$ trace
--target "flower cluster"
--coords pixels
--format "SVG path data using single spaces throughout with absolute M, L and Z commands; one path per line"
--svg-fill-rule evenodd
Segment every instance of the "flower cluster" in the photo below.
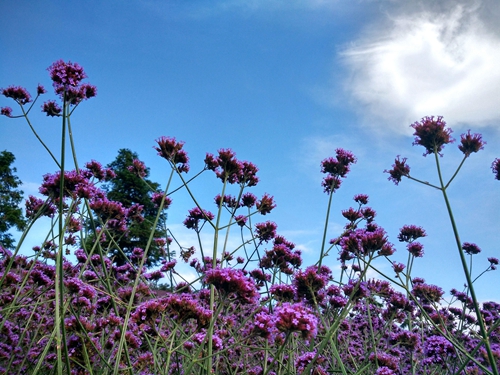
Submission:
M 356 159 L 354 155 L 350 152 L 340 148 L 335 150 L 336 154 L 336 158 L 331 157 L 323 160 L 321 163 L 321 172 L 328 175 L 323 179 L 322 184 L 324 191 L 328 194 L 334 193 L 341 185 L 341 178 L 345 178 L 347 174 L 350 170 L 350 164 L 356 163 Z
M 233 151 L 229 149 L 220 149 L 218 152 L 218 156 L 214 156 L 213 154 L 207 153 L 205 160 L 206 168 L 215 172 L 216 176 L 224 182 L 225 181 L 231 184 L 237 183 L 242 186 L 256 186 L 259 180 L 256 174 L 259 170 L 253 163 L 237 160 Z
M 438 116 L 438 118 L 434 120 L 434 116 L 426 116 L 419 122 L 414 122 L 411 126 L 414 130 L 415 142 L 414 140 L 413 145 L 422 145 L 426 150 L 425 155 L 440 153 L 445 145 L 454 141 L 454 140 L 451 136 L 452 131 L 450 128 L 446 128 L 446 122 L 444 121 L 442 116 Z

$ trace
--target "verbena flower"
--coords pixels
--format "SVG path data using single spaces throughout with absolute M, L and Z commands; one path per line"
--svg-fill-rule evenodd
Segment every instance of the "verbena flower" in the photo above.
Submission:
M 470 156 L 471 153 L 475 153 L 480 150 L 484 149 L 484 145 L 487 143 L 482 140 L 482 134 L 471 134 L 469 129 L 468 132 L 461 135 L 460 145 L 458 146 L 459 150 L 463 152 L 466 157 Z
M 182 149 L 185 142 L 177 142 L 175 138 L 173 138 L 162 136 L 156 140 L 158 147 L 153 147 L 158 151 L 158 155 L 164 158 L 170 162 L 176 167 L 179 172 L 189 172 L 189 159 L 186 152 Z
M 403 176 L 404 176 L 408 177 L 410 172 L 410 167 L 406 164 L 407 158 L 403 158 L 401 161 L 399 156 L 396 157 L 395 162 L 392 166 L 394 168 L 390 170 L 384 170 L 384 173 L 389 173 L 390 175 L 389 180 L 394 182 L 397 186 L 401 181 Z
M 477 254 L 481 252 L 481 250 L 476 244 L 467 242 L 465 242 L 462 244 L 462 248 L 465 253 L 469 255 L 473 255 Z
M 189 214 L 183 223 L 188 229 L 193 229 L 197 231 L 201 230 L 200 222 L 204 223 L 209 220 L 214 220 L 214 215 L 210 211 L 202 210 L 196 207 L 190 210 L 189 209 Z
M 419 238 L 427 236 L 425 230 L 421 227 L 414 225 L 404 225 L 401 229 L 400 227 L 400 232 L 398 235 L 398 240 L 401 242 L 406 242 L 410 243 Z
M 276 319 L 275 323 L 276 327 L 279 331 L 287 333 L 296 332 L 300 332 L 303 338 L 308 340 L 315 337 L 317 333 L 318 320 L 308 308 L 304 304 L 300 303 L 291 304 L 289 303 L 284 303 L 276 307 L 274 315 Z
M 65 62 L 62 60 L 58 60 L 51 65 L 48 69 L 50 77 L 52 80 L 55 88 L 63 86 L 77 87 L 83 79 L 88 78 L 82 67 L 77 63 L 72 63 L 71 61 Z
M 275 238 L 276 234 L 277 225 L 273 222 L 269 221 L 261 223 L 257 223 L 255 226 L 255 236 L 262 242 L 268 242 L 274 238 Z
M 127 170 L 133 174 L 141 178 L 142 178 L 146 177 L 147 171 L 146 165 L 141 161 L 137 159 L 133 159 L 132 163 L 133 164 L 129 166 L 128 165 Z
M 212 284 L 223 296 L 235 297 L 239 302 L 247 304 L 257 302 L 258 296 L 257 289 L 254 281 L 250 278 L 246 277 L 242 271 L 238 269 L 224 268 L 216 268 L 207 271 L 204 281 L 208 284 Z
M 495 179 L 500 180 L 500 158 L 496 158 L 493 162 L 491 166 L 491 168 L 493 172 L 495 175 Z
M 0 110 L 0 114 L 5 116 L 10 117 L 12 116 L 12 108 L 10 107 L 2 107 Z
M 256 202 L 256 207 L 260 214 L 265 215 L 271 212 L 276 206 L 273 196 L 268 195 L 270 194 L 265 193 L 262 197 L 260 201 Z
M 31 102 L 31 96 L 28 91 L 24 88 L 19 86 L 10 86 L 2 90 L 2 93 L 5 97 L 10 98 L 16 101 L 18 104 L 23 105 L 28 103 Z
M 414 132 L 415 140 L 412 145 L 422 145 L 426 150 L 424 156 L 431 154 L 435 152 L 439 154 L 442 150 L 445 144 L 451 143 L 455 140 L 451 136 L 452 131 L 450 128 L 446 128 L 446 122 L 442 120 L 443 116 L 438 116 L 438 118 L 434 120 L 434 116 L 426 116 L 419 122 L 415 122 L 410 126 L 416 131 Z
M 422 257 L 424 254 L 423 245 L 420 243 L 415 241 L 413 242 L 412 242 L 407 245 L 407 250 L 415 257 Z

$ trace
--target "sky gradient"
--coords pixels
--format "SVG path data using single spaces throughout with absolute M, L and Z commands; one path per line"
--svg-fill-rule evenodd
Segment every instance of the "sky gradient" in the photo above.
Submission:
M 206 152 L 214 153 L 221 148 L 233 148 L 239 159 L 251 161 L 259 167 L 260 184 L 252 191 L 258 196 L 266 192 L 276 197 L 277 209 L 261 219 L 276 221 L 279 232 L 302 248 L 308 265 L 318 259 L 328 196 L 322 192 L 320 162 L 340 147 L 352 151 L 359 160 L 334 197 L 329 238 L 337 237 L 345 223 L 339 211 L 351 207 L 354 194 L 369 194 L 369 204 L 377 213 L 376 222 L 386 229 L 398 251 L 393 258 L 405 263 L 407 252 L 397 240 L 398 229 L 407 223 L 425 227 L 425 257 L 416 260 L 413 274 L 448 291 L 452 288 L 461 290 L 464 280 L 441 192 L 405 179 L 396 187 L 382 171 L 390 169 L 397 155 L 407 157 L 413 176 L 429 182 L 438 182 L 433 157 L 423 157 L 424 149 L 414 145 L 410 124 L 428 115 L 443 115 L 457 140 L 468 130 L 481 133 L 487 144 L 484 150 L 470 157 L 449 190 L 462 242 L 476 242 L 483 252 L 474 258 L 475 275 L 488 266 L 487 257 L 500 257 L 500 182 L 495 180 L 490 168 L 492 161 L 500 155 L 500 35 L 500 7 L 496 1 L 351 1 L 329 0 L 263 1 L 89 1 L 82 3 L 53 0 L 40 2 L 0 0 L 3 30 L 0 36 L 0 86 L 21 85 L 34 94 L 38 82 L 50 90 L 30 115 L 34 126 L 53 151 L 59 153 L 60 123 L 37 112 L 43 101 L 54 98 L 46 68 L 59 59 L 81 63 L 89 77 L 86 81 L 98 87 L 97 97 L 81 104 L 71 118 L 80 165 L 94 158 L 104 164 L 113 161 L 119 148 L 131 148 L 151 169 L 151 179 L 164 184 L 169 165 L 152 149 L 158 136 L 171 136 L 185 142 L 193 173 L 201 169 Z M 36 194 L 43 175 L 57 169 L 22 119 L 1 118 L 0 123 L 0 150 L 6 149 L 16 156 L 15 166 L 26 194 Z M 192 234 L 182 232 L 181 224 L 192 204 L 187 198 L 174 196 L 169 218 L 172 230 L 179 230 L 186 245 L 194 245 Z M 215 177 L 208 172 L 194 185 L 208 210 L 216 211 L 212 200 L 220 188 Z M 499 285 L 499 271 L 486 274 L 477 284 L 479 299 L 500 299 L 500 292 L 490 285 Z M 455 144 L 445 146 L 441 160 L 445 175 L 451 176 L 462 157 Z M 11 100 L 1 97 L 0 104 L 19 111 Z M 337 268 L 335 253 L 324 264 Z M 383 270 L 393 275 L 386 263 Z

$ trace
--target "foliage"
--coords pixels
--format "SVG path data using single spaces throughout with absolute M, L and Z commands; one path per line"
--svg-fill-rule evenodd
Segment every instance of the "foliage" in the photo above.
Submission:
M 106 166 L 114 172 L 115 176 L 109 179 L 105 187 L 108 199 L 114 201 L 122 203 L 125 208 L 129 209 L 135 205 L 139 205 L 143 208 L 140 214 L 143 218 L 142 222 L 135 220 L 133 226 L 128 223 L 128 233 L 114 243 L 108 243 L 104 245 L 109 249 L 109 254 L 117 264 L 122 265 L 126 263 L 125 256 L 131 256 L 135 247 L 145 249 L 152 231 L 154 232 L 154 238 L 163 238 L 167 237 L 166 228 L 167 213 L 162 212 L 156 227 L 153 226 L 158 210 L 152 199 L 152 193 L 159 189 L 159 184 L 148 180 L 149 174 L 149 168 L 143 168 L 143 164 L 139 159 L 138 154 L 128 149 L 120 149 L 115 160 Z M 153 242 L 149 248 L 146 264 L 149 266 L 158 265 L 162 257 L 165 256 L 163 248 Z
M 15 160 L 15 156 L 10 152 L 5 150 L 0 153 L 0 246 L 10 249 L 14 247 L 14 240 L 8 231 L 13 227 L 19 230 L 23 230 L 26 223 L 24 219 L 22 210 L 19 205 L 23 199 L 23 191 L 17 189 L 23 184 L 16 175 L 16 168 L 11 166 Z

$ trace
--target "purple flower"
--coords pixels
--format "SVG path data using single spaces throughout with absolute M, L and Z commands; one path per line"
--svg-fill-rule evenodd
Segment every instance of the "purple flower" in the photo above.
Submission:
M 31 97 L 29 93 L 25 88 L 18 86 L 9 86 L 8 88 L 4 89 L 2 89 L 2 95 L 3 95 L 8 98 L 11 98 L 17 102 L 18 104 L 23 105 L 28 103 L 31 102 Z
M 300 303 L 291 304 L 289 303 L 284 303 L 276 307 L 275 312 L 275 324 L 277 329 L 282 332 L 289 333 L 299 331 L 304 339 L 310 339 L 315 337 L 317 333 L 317 328 L 318 320 L 308 308 L 304 304 Z
M 322 181 L 321 185 L 324 189 L 324 192 L 328 194 L 334 193 L 340 186 L 342 181 L 341 181 L 339 177 L 330 175 L 329 175 L 325 177 L 324 177 Z
M 295 298 L 295 290 L 293 286 L 292 285 L 284 284 L 273 284 L 269 290 L 270 293 L 276 300 L 284 302 L 293 301 Z
M 301 254 L 301 250 L 293 250 L 295 246 L 293 243 L 286 241 L 282 236 L 276 236 L 273 248 L 266 251 L 260 262 L 260 266 L 266 269 L 277 267 L 282 272 L 289 275 L 293 274 L 293 268 L 297 268 L 301 266 L 302 262 Z
M 156 207 L 160 207 L 163 200 L 163 209 L 168 209 L 172 202 L 171 198 L 167 196 L 165 196 L 165 193 L 161 192 L 154 192 L 151 199 L 155 206 Z
M 263 215 L 267 215 L 266 214 L 271 212 L 276 206 L 274 202 L 274 198 L 266 193 L 262 196 L 261 200 L 256 203 L 256 207 L 259 212 Z
M 495 175 L 495 179 L 500 180 L 500 158 L 496 158 L 493 162 L 491 166 L 491 168 L 493 172 Z
M 196 207 L 190 210 L 189 209 L 189 214 L 183 223 L 188 229 L 193 229 L 197 231 L 201 229 L 200 225 L 200 221 L 205 222 L 213 219 L 214 215 L 210 212 Z
M 414 241 L 416 242 L 412 242 L 407 245 L 407 250 L 415 257 L 422 257 L 424 253 L 423 249 L 423 245 L 421 243 Z
M 252 333 L 264 338 L 269 339 L 274 331 L 275 325 L 274 317 L 267 311 L 261 311 L 254 316 L 253 322 Z
M 62 60 L 58 60 L 51 65 L 48 69 L 50 77 L 52 80 L 55 88 L 62 86 L 66 86 L 77 87 L 83 79 L 87 77 L 87 76 L 82 67 L 77 63 L 73 63 L 69 60 L 67 63 Z
M 352 153 L 341 148 L 339 148 L 335 150 L 336 152 L 336 158 L 331 157 L 323 160 L 321 164 L 321 172 L 326 173 L 333 176 L 344 177 L 346 176 L 350 169 L 350 164 L 356 163 L 356 158 Z
M 395 163 L 392 165 L 393 169 L 389 170 L 384 170 L 384 173 L 389 173 L 390 175 L 389 180 L 392 181 L 397 185 L 401 182 L 403 176 L 409 177 L 410 169 L 410 168 L 406 163 L 407 158 L 403 158 L 401 161 L 399 154 L 395 160 Z
M 414 284 L 411 293 L 416 297 L 426 302 L 432 302 L 439 303 L 444 293 L 440 287 L 434 285 L 430 285 L 423 283 L 415 283 L 414 279 Z
M 361 205 L 366 205 L 368 203 L 368 199 L 369 199 L 368 195 L 364 194 L 358 194 L 354 196 L 353 200 Z
M 339 148 L 335 150 L 336 152 L 336 158 L 331 157 L 323 160 L 321 163 L 321 172 L 328 175 L 323 179 L 322 184 L 325 193 L 330 194 L 336 191 L 340 187 L 341 183 L 340 178 L 345 178 L 347 174 L 350 170 L 350 164 L 356 163 L 356 159 L 354 155 L 350 152 L 340 148 Z
M 469 255 L 473 255 L 477 254 L 481 252 L 481 250 L 476 244 L 467 242 L 465 242 L 462 244 L 462 248 L 465 253 Z
M 10 117 L 12 116 L 12 108 L 10 107 L 2 107 L 0 110 L 0 114 L 5 116 Z
M 276 237 L 276 232 L 277 226 L 274 222 L 268 221 L 263 223 L 258 223 L 254 226 L 256 227 L 255 232 L 255 236 L 262 242 L 268 242 L 274 238 Z
M 182 149 L 185 142 L 177 142 L 175 138 L 173 138 L 162 136 L 156 140 L 159 147 L 153 147 L 158 151 L 158 155 L 164 158 L 170 162 L 176 167 L 179 172 L 189 172 L 189 165 L 188 163 L 189 159 L 186 152 Z
M 475 153 L 480 150 L 484 149 L 484 145 L 487 143 L 482 140 L 482 134 L 471 134 L 469 129 L 468 132 L 461 135 L 461 144 L 458 146 L 459 150 L 463 152 L 466 157 L 470 156 L 471 153 Z
M 305 299 L 309 304 L 314 305 L 321 303 L 324 297 L 320 292 L 332 278 L 331 271 L 328 267 L 324 266 L 319 268 L 316 266 L 308 266 L 305 271 L 300 270 L 296 272 L 293 284 L 296 289 L 296 294 L 299 299 Z
M 397 274 L 401 273 L 406 267 L 404 264 L 395 262 L 392 264 L 393 268 L 393 269 L 396 273 Z
M 401 242 L 412 242 L 417 239 L 426 236 L 425 230 L 421 227 L 413 225 L 404 225 L 400 230 L 400 232 L 398 236 L 398 240 Z
M 41 95 L 46 93 L 47 92 L 43 85 L 38 84 L 37 89 L 37 95 Z
M 128 166 L 127 170 L 133 174 L 141 178 L 142 178 L 146 177 L 147 173 L 147 169 L 144 163 L 137 159 L 132 160 L 132 165 Z
M 257 197 L 253 194 L 248 192 L 242 195 L 240 206 L 241 205 L 242 207 L 246 207 L 250 208 L 252 207 L 256 204 L 257 200 Z
M 431 154 L 435 152 L 439 154 L 442 150 L 445 144 L 451 143 L 455 140 L 449 135 L 453 132 L 450 128 L 446 128 L 446 122 L 442 120 L 443 116 L 439 116 L 435 121 L 433 116 L 425 116 L 420 122 L 416 122 L 410 126 L 415 130 L 414 134 L 415 138 L 413 145 L 422 145 L 426 150 L 424 156 Z
M 445 364 L 448 356 L 454 356 L 455 352 L 454 346 L 448 340 L 441 336 L 434 335 L 426 338 L 424 342 L 424 353 L 427 358 L 423 361 L 426 363 Z
M 247 217 L 244 215 L 238 215 L 234 217 L 234 218 L 238 226 L 243 227 L 245 226 L 247 221 Z
M 205 283 L 214 285 L 217 290 L 224 296 L 234 296 L 239 301 L 245 304 L 250 304 L 257 301 L 259 295 L 254 281 L 244 275 L 243 271 L 238 269 L 224 268 L 216 268 L 207 271 L 204 279 Z

